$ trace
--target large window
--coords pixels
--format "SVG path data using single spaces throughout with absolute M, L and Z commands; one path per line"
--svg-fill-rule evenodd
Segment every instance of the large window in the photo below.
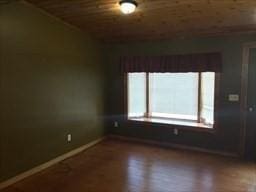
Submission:
M 203 73 L 128 73 L 128 118 L 131 120 L 136 120 L 168 123 L 173 124 L 197 126 L 207 128 L 214 128 L 215 94 L 215 72 L 205 72 Z

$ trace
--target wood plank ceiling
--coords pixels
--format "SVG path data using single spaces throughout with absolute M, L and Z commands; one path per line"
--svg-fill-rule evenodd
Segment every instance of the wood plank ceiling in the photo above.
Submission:
M 235 33 L 252 33 L 256 32 L 256 0 L 136 0 L 139 4 L 138 9 L 131 15 L 124 15 L 120 12 L 118 0 L 27 0 L 27 1 L 57 17 L 89 33 L 96 38 L 105 41 L 133 41 L 163 39 L 167 39 L 177 37 L 204 36 L 210 36 L 223 35 Z

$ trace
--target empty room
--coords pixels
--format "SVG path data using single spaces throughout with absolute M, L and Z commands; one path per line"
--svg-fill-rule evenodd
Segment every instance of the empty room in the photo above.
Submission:
M 256 0 L 0 0 L 0 192 L 256 192 Z

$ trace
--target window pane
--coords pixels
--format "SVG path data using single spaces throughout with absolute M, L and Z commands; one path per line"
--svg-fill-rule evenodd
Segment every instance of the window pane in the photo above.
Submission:
M 128 76 L 128 117 L 143 117 L 146 111 L 146 74 L 144 73 L 129 73 Z
M 215 73 L 211 72 L 204 72 L 206 73 L 202 73 L 202 77 L 201 79 L 202 85 L 201 92 L 202 96 L 201 105 L 201 122 L 205 124 L 208 124 L 213 125 L 214 123 L 214 101 L 215 83 Z
M 152 116 L 156 116 L 174 118 L 182 119 L 197 120 L 198 108 L 198 80 L 199 76 L 198 73 L 151 73 L 149 77 L 150 95 L 150 108 Z

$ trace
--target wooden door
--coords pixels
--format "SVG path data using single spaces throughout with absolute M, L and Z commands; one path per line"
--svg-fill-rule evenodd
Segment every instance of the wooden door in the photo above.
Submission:
M 247 99 L 247 108 L 246 127 L 246 140 L 245 144 L 246 148 L 246 155 L 248 158 L 256 160 L 256 48 L 249 48 L 248 51 L 249 53 L 248 58 L 248 78 Z

